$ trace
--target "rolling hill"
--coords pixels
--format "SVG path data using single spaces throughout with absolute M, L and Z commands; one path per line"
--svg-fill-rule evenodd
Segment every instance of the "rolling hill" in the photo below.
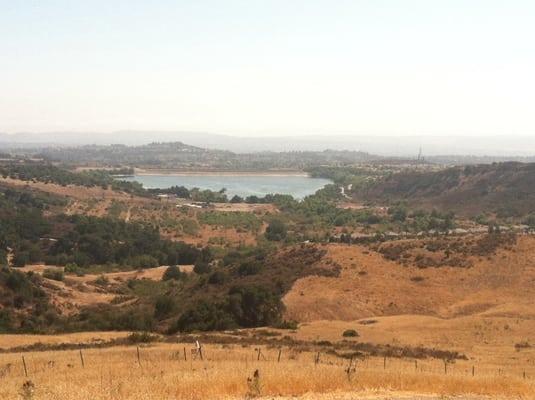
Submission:
M 527 215 L 535 211 L 535 164 L 510 162 L 474 166 L 454 167 L 438 171 L 404 171 L 387 176 L 377 180 L 364 189 L 356 192 L 356 196 L 359 200 L 372 203 L 390 204 L 401 201 L 407 201 L 411 207 L 434 208 L 444 211 L 454 211 L 457 215 L 468 216 L 476 216 L 482 213 L 495 213 L 502 217 L 518 217 Z

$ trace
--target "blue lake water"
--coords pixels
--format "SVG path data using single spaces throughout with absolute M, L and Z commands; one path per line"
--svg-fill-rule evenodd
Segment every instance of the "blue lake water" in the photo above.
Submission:
M 172 186 L 183 186 L 189 189 L 196 187 L 202 189 L 209 189 L 214 191 L 218 191 L 223 188 L 227 189 L 226 193 L 229 198 L 235 195 L 243 197 L 252 195 L 263 196 L 267 194 L 289 194 L 296 198 L 300 199 L 315 192 L 327 184 L 332 183 L 330 180 L 305 176 L 247 175 L 166 175 L 136 175 L 129 177 L 120 178 L 121 180 L 141 182 L 146 189 L 163 188 L 168 188 Z

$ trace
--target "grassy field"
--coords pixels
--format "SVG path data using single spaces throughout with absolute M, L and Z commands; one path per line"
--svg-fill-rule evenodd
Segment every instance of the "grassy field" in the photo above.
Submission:
M 0 354 L 0 399 L 94 399 L 216 399 L 285 396 L 305 396 L 310 399 L 337 398 L 323 396 L 336 394 L 346 399 L 346 393 L 361 394 L 371 398 L 405 398 L 411 394 L 446 396 L 452 395 L 487 396 L 494 398 L 533 398 L 535 394 L 535 381 L 533 376 L 524 377 L 519 372 L 478 367 L 473 374 L 471 361 L 458 361 L 445 366 L 443 360 L 431 359 L 418 360 L 376 357 L 355 358 L 348 373 L 350 360 L 323 353 L 300 351 L 287 347 L 280 348 L 229 344 L 211 344 L 204 346 L 203 359 L 192 356 L 193 345 L 189 343 L 158 343 L 139 347 L 139 359 L 137 346 L 120 346 L 105 348 L 87 348 L 82 350 L 83 362 L 79 350 L 8 353 Z M 94 342 L 99 335 L 87 333 L 80 335 L 65 335 L 55 338 L 52 342 Z M 27 337 L 3 337 L 3 344 L 19 345 L 34 341 L 49 342 L 55 337 Z M 107 335 L 105 339 L 124 336 L 120 333 Z M 259 379 L 253 376 L 258 369 Z M 25 372 L 22 356 L 26 365 L 27 377 Z

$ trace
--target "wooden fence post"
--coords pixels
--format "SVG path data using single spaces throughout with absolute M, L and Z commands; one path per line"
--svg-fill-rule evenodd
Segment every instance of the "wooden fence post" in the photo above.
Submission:
M 139 346 L 137 346 L 137 360 L 139 365 L 141 366 L 140 359 L 140 355 Z
M 383 365 L 384 369 L 386 369 L 386 355 L 384 356 Z
M 444 361 L 444 373 L 447 374 L 447 363 L 446 359 L 442 360 Z
M 281 358 L 282 349 L 280 348 L 279 350 L 277 362 L 280 362 Z
M 418 368 L 418 362 L 419 361 L 415 360 L 415 369 L 417 372 Z
M 475 366 L 472 366 L 472 377 L 475 376 Z
M 187 361 L 187 356 L 186 349 L 184 346 L 183 350 L 184 356 L 184 361 Z
M 24 356 L 22 356 L 22 360 L 25 374 L 25 377 L 29 377 L 28 376 L 27 368 Z
M 346 368 L 346 372 L 348 380 L 349 381 L 351 381 L 352 368 L 353 362 L 353 356 L 351 356 L 349 364 L 347 370 Z
M 82 351 L 80 348 L 79 353 L 82 367 L 85 368 L 84 358 L 83 357 Z

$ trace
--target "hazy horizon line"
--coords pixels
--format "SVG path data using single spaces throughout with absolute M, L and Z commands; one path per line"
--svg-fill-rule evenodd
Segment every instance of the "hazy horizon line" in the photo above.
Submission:
M 35 130 L 13 131 L 0 130 L 0 134 L 12 136 L 30 134 L 40 135 L 55 134 L 70 134 L 74 135 L 91 133 L 109 135 L 117 133 L 160 133 L 166 133 L 170 134 L 177 133 L 200 134 L 226 136 L 251 139 L 260 138 L 283 137 L 304 137 L 306 136 L 313 137 L 351 136 L 382 137 L 420 137 L 424 138 L 443 137 L 469 137 L 473 138 L 484 137 L 535 137 L 535 132 L 531 133 L 464 133 L 452 133 L 444 132 L 438 133 L 434 132 L 430 133 L 412 133 L 390 132 L 366 132 L 346 131 L 320 132 L 268 133 L 257 135 L 253 135 L 236 132 L 227 132 L 200 130 L 174 129 L 126 129 L 102 130 L 97 129 L 77 130 L 64 129 L 62 130 Z

